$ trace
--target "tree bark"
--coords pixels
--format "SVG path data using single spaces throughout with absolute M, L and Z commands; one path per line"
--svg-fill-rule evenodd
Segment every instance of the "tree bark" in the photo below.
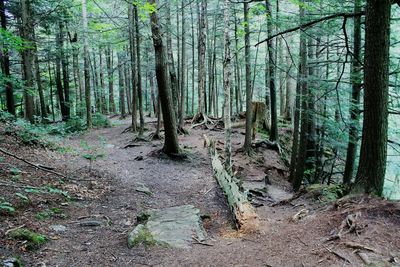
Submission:
M 7 111 L 11 114 L 15 116 L 16 115 L 15 104 L 14 94 L 12 82 L 8 80 L 5 84 L 6 95 L 6 99 Z M 10 70 L 10 66 L 9 49 L 3 45 L 2 43 L 3 47 L 1 54 L 2 70 L 4 75 L 6 79 L 10 79 L 11 77 Z M 0 12 L 1 26 L 3 31 L 7 31 L 7 18 L 6 13 L 5 0 L 0 0 Z
M 139 104 L 139 116 L 140 120 L 139 137 L 143 136 L 144 130 L 144 123 L 143 102 L 142 84 L 141 69 L 141 59 L 140 44 L 139 23 L 137 6 L 135 4 L 134 9 L 135 24 L 136 36 L 136 41 L 137 71 L 137 92 Z
M 30 0 L 21 0 L 22 14 L 22 26 L 21 33 L 22 37 L 26 42 L 30 43 L 30 46 L 25 48 L 22 52 L 22 65 L 24 76 L 25 85 L 24 88 L 24 97 L 25 119 L 34 124 L 34 109 L 35 111 L 33 93 L 32 94 L 33 87 L 33 51 L 32 46 L 34 45 L 33 32 L 33 23 L 31 19 L 32 14 L 31 9 Z
M 353 176 L 355 163 L 357 151 L 357 145 L 359 138 L 359 116 L 360 112 L 359 109 L 362 78 L 361 53 L 361 17 L 354 17 L 354 28 L 353 33 L 354 37 L 353 44 L 353 54 L 351 74 L 352 90 L 350 102 L 350 120 L 349 139 L 347 149 L 346 161 L 344 174 L 343 179 L 343 183 L 350 186 Z M 357 13 L 361 11 L 361 0 L 355 0 L 354 12 Z
M 164 153 L 169 154 L 179 154 L 179 147 L 177 133 L 176 117 L 174 115 L 173 110 L 172 93 L 168 77 L 168 69 L 167 64 L 165 47 L 163 43 L 161 29 L 161 25 L 160 25 L 157 12 L 155 12 L 150 15 L 153 42 L 155 50 L 155 64 L 158 87 L 163 116 L 165 132 L 165 140 L 163 149 Z M 149 3 L 151 4 L 155 4 L 155 0 L 150 0 Z
M 294 164 L 296 164 L 294 170 L 295 173 L 292 180 L 294 192 L 300 189 L 303 179 L 307 154 L 307 142 L 308 120 L 308 110 L 307 112 L 308 104 L 307 98 L 308 94 L 307 73 L 307 52 L 306 35 L 302 29 L 300 36 L 300 79 L 301 105 L 300 118 L 301 116 L 301 129 L 297 156 Z M 300 24 L 304 23 L 305 10 L 303 5 L 304 1 L 300 1 Z
M 244 2 L 244 19 L 245 41 L 245 64 L 246 72 L 245 76 L 246 82 L 246 126 L 245 141 L 243 149 L 247 154 L 251 154 L 252 134 L 252 86 L 251 82 L 250 49 L 250 34 L 248 14 L 249 12 L 249 6 L 248 2 Z
M 356 178 L 356 188 L 362 187 L 366 193 L 371 193 L 382 196 L 386 169 L 387 146 L 388 132 L 388 110 L 389 66 L 390 30 L 391 4 L 391 0 L 367 0 L 365 28 L 366 30 L 365 45 L 364 82 L 364 117 L 360 158 L 359 166 Z
M 270 99 L 271 121 L 270 137 L 269 138 L 272 143 L 278 141 L 278 121 L 277 108 L 276 87 L 275 82 L 276 78 L 275 67 L 275 57 L 274 55 L 275 47 L 272 39 L 267 41 L 268 51 L 268 59 L 269 59 L 268 63 L 269 75 L 268 74 L 269 79 Z M 270 0 L 266 0 L 266 4 L 268 16 L 267 21 L 267 26 L 268 36 L 272 36 L 272 11 L 271 7 Z
M 181 81 L 181 94 L 180 105 L 179 124 L 179 128 L 183 129 L 184 125 L 184 120 L 186 112 L 185 113 L 186 84 L 186 35 L 185 37 L 186 25 L 184 15 L 185 15 L 184 10 L 184 0 L 182 0 L 181 4 L 182 4 L 181 10 L 182 20 L 181 24 L 182 30 L 181 61 L 181 73 L 180 77 Z
M 88 26 L 87 9 L 87 5 L 86 0 L 82 0 L 82 10 L 83 26 L 84 54 L 84 70 L 85 88 L 85 92 L 86 114 L 86 120 L 88 129 L 92 128 L 92 123 L 91 102 L 91 96 L 90 79 L 89 58 L 89 54 L 88 33 Z

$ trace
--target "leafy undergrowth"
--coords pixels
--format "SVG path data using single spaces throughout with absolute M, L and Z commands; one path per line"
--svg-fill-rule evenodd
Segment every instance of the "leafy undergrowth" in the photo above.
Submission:
M 64 122 L 41 124 L 37 124 L 33 125 L 22 119 L 15 119 L 7 112 L 0 111 L 0 123 L 4 123 L 5 134 L 16 137 L 25 145 L 36 145 L 48 148 L 57 148 L 57 140 L 61 138 L 82 133 L 87 130 L 86 121 L 80 117 L 71 117 L 68 121 Z M 92 119 L 94 128 L 100 128 L 111 127 L 112 125 L 109 119 L 105 116 L 101 114 L 95 114 Z
M 15 121 L 11 118 L 5 118 L 4 113 L 0 113 L 0 147 L 9 153 L 30 162 L 45 167 L 41 169 L 30 165 L 14 157 L 0 153 L 0 262 L 0 266 L 4 256 L 18 258 L 26 258 L 25 251 L 34 250 L 44 246 L 54 238 L 54 232 L 50 231 L 50 226 L 56 224 L 66 224 L 71 215 L 78 207 L 80 201 L 88 200 L 97 198 L 108 192 L 109 188 L 107 182 L 101 180 L 103 175 L 85 168 L 74 170 L 63 164 L 69 161 L 70 154 L 64 152 L 69 150 L 48 136 L 63 138 L 55 132 L 61 127 L 69 127 L 69 133 L 78 133 L 85 130 L 80 122 L 70 122 L 54 125 L 46 125 L 32 126 L 20 120 Z M 110 125 L 103 120 L 102 125 Z

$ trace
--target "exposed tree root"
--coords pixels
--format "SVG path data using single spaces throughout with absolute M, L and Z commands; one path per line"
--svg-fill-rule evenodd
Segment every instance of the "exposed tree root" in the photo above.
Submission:
M 157 140 L 162 140 L 163 138 L 159 132 L 156 132 L 149 134 L 148 138 L 150 141 Z
M 279 143 L 277 142 L 272 142 L 265 140 L 257 142 L 253 144 L 252 143 L 252 147 L 257 148 L 261 147 L 264 148 L 276 151 L 277 152 L 281 155 L 282 153 L 282 149 Z
M 65 175 L 52 170 L 54 170 L 54 168 L 52 167 L 44 166 L 39 164 L 33 163 L 26 160 L 5 150 L 1 148 L 0 147 L 0 152 L 2 152 L 2 153 L 15 158 L 31 166 L 46 172 L 54 174 L 63 178 L 67 179 L 69 178 Z
M 192 129 L 202 126 L 206 127 L 204 128 L 206 129 L 210 129 L 215 125 L 221 121 L 220 119 L 212 118 L 209 117 L 201 113 L 200 113 L 195 116 L 194 117 L 192 121 Z

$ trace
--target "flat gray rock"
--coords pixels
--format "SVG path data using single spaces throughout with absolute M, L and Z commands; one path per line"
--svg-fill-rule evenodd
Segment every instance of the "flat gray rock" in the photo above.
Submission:
M 67 231 L 67 227 L 63 225 L 52 225 L 51 224 L 50 229 L 53 231 L 57 233 L 62 233 Z
M 144 194 L 148 195 L 152 195 L 152 194 L 151 190 L 145 185 L 140 183 L 138 184 L 137 185 L 137 186 L 135 190 L 138 192 L 144 193 Z
M 131 247 L 141 244 L 148 245 L 154 245 L 169 246 L 179 248 L 189 248 L 192 243 L 194 238 L 200 241 L 204 241 L 206 238 L 206 234 L 202 226 L 199 209 L 198 209 L 191 205 L 181 206 L 173 207 L 161 210 L 151 210 L 147 212 L 150 216 L 147 222 L 139 225 L 129 234 L 128 241 L 128 245 Z

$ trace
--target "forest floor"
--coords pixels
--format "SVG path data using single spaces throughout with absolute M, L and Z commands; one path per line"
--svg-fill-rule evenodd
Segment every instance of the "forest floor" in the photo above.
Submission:
M 258 199 L 256 208 L 261 220 L 259 232 L 245 235 L 236 233 L 224 196 L 213 175 L 209 154 L 204 146 L 203 134 L 223 143 L 223 132 L 198 129 L 191 129 L 189 134 L 178 138 L 188 157 L 182 161 L 169 159 L 155 152 L 162 148 L 162 141 L 138 143 L 133 147 L 123 148 L 133 140 L 133 133 L 122 133 L 129 125 L 129 119 L 118 121 L 115 127 L 92 130 L 82 135 L 60 140 L 58 149 L 47 149 L 36 146 L 25 146 L 14 136 L 6 135 L 0 130 L 0 147 L 31 162 L 53 167 L 55 171 L 64 174 L 73 179 L 63 179 L 54 174 L 31 167 L 23 162 L 7 155 L 0 155 L 0 196 L 14 204 L 16 210 L 12 215 L 0 214 L 0 263 L 11 257 L 19 257 L 26 266 L 362 266 L 369 262 L 375 266 L 400 266 L 400 204 L 364 196 L 354 196 L 330 202 L 318 200 L 318 194 L 306 193 L 294 199 L 287 178 L 287 170 L 276 151 L 259 148 L 252 159 L 234 152 L 234 169 L 247 186 L 263 184 L 268 176 L 267 197 Z M 203 224 L 208 236 L 207 241 L 203 243 L 194 241 L 190 249 L 139 246 L 131 249 L 127 248 L 127 236 L 134 228 L 139 214 L 146 209 L 159 209 L 188 204 L 198 207 L 204 217 Z M 35 250 L 28 250 L 26 242 L 8 238 L 10 230 L 23 227 L 31 229 L 48 236 L 49 242 Z M 233 140 L 234 151 L 240 148 L 244 139 L 243 129 L 234 129 Z M 150 189 L 151 195 L 136 190 L 143 185 Z M 16 191 L 29 196 L 29 201 L 15 196 Z M 150 133 L 154 130 L 155 120 L 147 123 Z M 283 201 L 290 198 L 294 201 Z

